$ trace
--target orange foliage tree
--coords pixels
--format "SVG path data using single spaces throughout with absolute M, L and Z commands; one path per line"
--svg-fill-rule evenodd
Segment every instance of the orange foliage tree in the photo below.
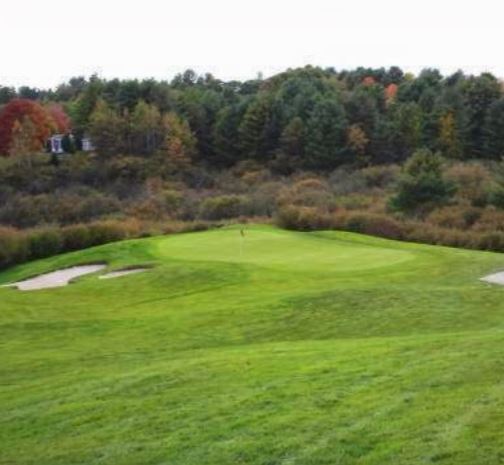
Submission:
M 56 129 L 60 134 L 67 134 L 70 130 L 71 126 L 71 122 L 69 117 L 63 108 L 60 104 L 52 103 L 47 106 L 46 109 L 48 114 L 53 121 Z

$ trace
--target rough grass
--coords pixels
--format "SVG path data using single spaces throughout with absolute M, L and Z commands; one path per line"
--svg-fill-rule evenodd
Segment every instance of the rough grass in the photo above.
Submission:
M 0 284 L 78 263 L 107 261 L 113 269 L 138 264 L 155 266 L 144 273 L 102 281 L 92 274 L 65 288 L 28 292 L 0 288 L 0 461 L 1 465 L 140 464 L 262 464 L 494 464 L 503 462 L 502 433 L 504 426 L 504 288 L 479 282 L 479 277 L 504 267 L 503 255 L 393 242 L 347 233 L 295 233 L 264 226 L 249 227 L 242 246 L 238 228 L 122 242 L 22 265 L 0 274 Z

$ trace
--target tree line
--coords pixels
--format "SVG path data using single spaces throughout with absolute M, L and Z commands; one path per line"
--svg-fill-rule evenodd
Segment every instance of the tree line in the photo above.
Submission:
M 40 111 L 27 102 L 32 102 L 59 115 L 59 120 L 71 120 L 71 129 L 77 140 L 84 135 L 91 136 L 100 156 L 128 155 L 148 157 L 162 154 L 173 159 L 224 169 L 244 160 L 254 160 L 286 175 L 298 170 L 329 171 L 342 166 L 361 166 L 403 162 L 419 149 L 426 149 L 457 160 L 480 159 L 499 160 L 504 154 L 504 99 L 502 83 L 493 75 L 486 73 L 475 76 L 459 72 L 445 77 L 436 69 L 425 69 L 416 77 L 396 67 L 342 71 L 309 66 L 284 72 L 268 79 L 223 82 L 209 74 L 199 76 L 189 70 L 169 81 L 102 79 L 96 76 L 74 78 L 52 90 L 0 87 L 0 152 L 5 155 L 36 149 L 34 144 L 21 143 L 26 138 L 41 142 L 53 126 L 43 119 Z

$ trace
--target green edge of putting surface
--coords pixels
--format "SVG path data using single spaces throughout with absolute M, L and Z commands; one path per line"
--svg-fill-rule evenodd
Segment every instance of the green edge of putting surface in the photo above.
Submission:
M 25 264 L 0 273 L 0 285 L 77 264 L 104 261 L 111 270 L 134 265 L 153 265 L 145 272 L 110 280 L 99 280 L 96 274 L 84 276 L 68 287 L 26 292 L 0 287 L 0 464 L 383 464 L 491 464 L 504 462 L 504 288 L 479 282 L 481 277 L 504 268 L 504 255 L 396 242 L 342 232 L 297 233 L 259 225 L 246 227 L 242 238 L 238 226 L 209 231 L 120 242 Z

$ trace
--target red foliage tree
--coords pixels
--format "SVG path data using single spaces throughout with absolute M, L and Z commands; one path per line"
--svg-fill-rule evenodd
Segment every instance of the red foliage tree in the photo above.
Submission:
M 13 134 L 13 129 L 17 124 L 21 124 L 25 118 L 29 118 L 34 126 L 33 141 L 33 146 L 42 149 L 47 139 L 51 134 L 55 128 L 55 124 L 44 109 L 40 104 L 31 100 L 23 99 L 13 99 L 5 106 L 0 114 L 0 154 L 5 156 L 9 154 L 12 142 Z
M 54 103 L 46 106 L 47 112 L 52 119 L 55 125 L 56 130 L 61 134 L 65 134 L 69 132 L 71 127 L 71 122 L 69 117 L 61 105 Z
M 398 90 L 398 88 L 397 84 L 393 83 L 391 83 L 391 84 L 387 86 L 384 92 L 385 92 L 385 98 L 387 103 L 394 101 Z

